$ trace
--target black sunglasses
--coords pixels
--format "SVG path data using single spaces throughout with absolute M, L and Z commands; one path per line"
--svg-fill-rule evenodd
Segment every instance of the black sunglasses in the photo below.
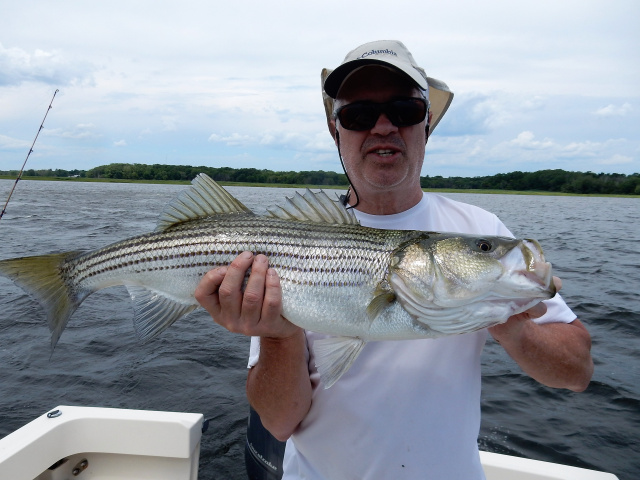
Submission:
M 345 129 L 356 131 L 363 131 L 372 129 L 376 124 L 381 113 L 384 113 L 394 126 L 399 127 L 405 127 L 415 125 L 421 122 L 425 119 L 428 112 L 428 103 L 425 99 L 421 98 L 408 97 L 387 102 L 379 103 L 368 101 L 361 101 L 348 104 L 337 109 L 335 113 L 335 117 Z

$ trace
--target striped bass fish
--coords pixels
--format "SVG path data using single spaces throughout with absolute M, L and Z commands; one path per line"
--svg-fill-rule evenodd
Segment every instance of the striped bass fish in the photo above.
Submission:
M 162 212 L 156 230 L 88 252 L 70 252 L 0 261 L 0 275 L 6 276 L 35 298 L 47 312 L 53 349 L 75 309 L 93 292 L 110 286 L 125 285 L 135 305 L 134 327 L 140 340 L 147 341 L 199 306 L 193 295 L 202 276 L 212 268 L 228 264 L 243 251 L 265 254 L 280 276 L 283 296 L 283 315 L 291 322 L 306 329 L 333 336 L 314 342 L 318 370 L 327 389 L 349 368 L 367 342 L 377 340 L 401 340 L 462 334 L 499 324 L 555 294 L 550 265 L 544 259 L 542 249 L 535 240 L 415 231 L 381 230 L 360 226 L 353 212 L 321 191 L 287 198 L 284 205 L 270 208 L 265 216 L 256 215 L 206 175 L 201 174 Z

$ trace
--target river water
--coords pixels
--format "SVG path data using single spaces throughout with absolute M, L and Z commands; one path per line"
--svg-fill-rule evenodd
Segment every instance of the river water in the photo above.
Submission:
M 591 332 L 596 370 L 590 387 L 580 394 L 543 387 L 522 373 L 497 344 L 490 339 L 483 354 L 483 418 L 479 442 L 481 449 L 612 472 L 622 480 L 640 479 L 640 200 L 624 198 L 446 194 L 455 199 L 478 205 L 497 214 L 517 236 L 538 238 L 563 283 L 563 296 Z M 145 345 L 138 344 L 132 326 L 133 310 L 124 287 L 110 288 L 89 297 L 75 313 L 51 356 L 45 316 L 39 306 L 8 280 L 0 278 L 0 438 L 59 404 L 199 412 L 212 420 L 209 430 L 203 437 L 200 470 L 201 479 L 244 479 L 243 450 L 248 407 L 244 392 L 248 339 L 220 328 L 201 310 L 178 322 L 157 339 Z M 153 229 L 160 210 L 185 186 L 163 185 L 21 181 L 0 224 L 0 259 L 81 249 L 91 249 Z M 292 193 L 291 189 L 229 187 L 230 192 L 258 213 Z M 13 182 L 0 179 L 0 199 L 5 200 Z

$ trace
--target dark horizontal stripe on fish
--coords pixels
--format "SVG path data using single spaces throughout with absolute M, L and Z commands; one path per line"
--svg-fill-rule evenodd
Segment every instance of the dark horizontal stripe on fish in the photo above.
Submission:
M 75 259 L 68 270 L 68 275 L 76 277 L 78 283 L 108 272 L 120 271 L 124 273 L 128 270 L 137 273 L 170 269 L 207 267 L 212 268 L 228 263 L 243 250 L 248 249 L 269 256 L 271 265 L 280 272 L 289 271 L 304 275 L 337 274 L 361 276 L 371 274 L 373 257 L 381 257 L 381 252 L 365 251 L 348 250 L 332 247 L 329 253 L 326 249 L 313 248 L 302 253 L 284 252 L 276 249 L 284 244 L 271 244 L 272 249 L 253 249 L 246 245 L 242 249 L 234 248 L 210 251 L 202 249 L 175 252 L 175 247 L 165 251 L 150 250 L 144 253 L 158 253 L 152 256 L 143 256 L 138 251 L 133 257 L 120 250 L 120 256 L 107 257 L 96 252 L 96 256 L 91 258 L 92 262 L 82 262 L 83 258 Z M 188 263 L 174 263 L 186 259 L 202 259 L 201 261 Z M 298 262 L 311 263 L 311 266 L 300 266 Z M 157 262 L 166 262 L 162 265 L 153 265 Z M 195 247 L 192 243 L 182 246 Z M 351 264 L 351 268 L 345 268 L 345 264 Z M 353 267 L 359 264 L 363 267 Z
M 291 248 L 313 248 L 304 241 L 312 239 L 314 247 L 354 248 L 366 251 L 387 251 L 386 243 L 360 235 L 344 238 L 338 236 L 331 238 L 320 238 L 308 229 L 303 230 L 289 241 L 283 241 L 283 236 L 264 230 L 255 227 L 257 234 L 233 232 L 234 237 L 233 241 L 228 240 L 225 242 L 234 244 L 271 245 L 278 245 Z M 84 258 L 88 265 L 103 263 L 102 257 L 112 258 L 108 255 L 121 256 L 124 250 L 131 250 L 126 253 L 140 255 L 165 249 L 190 248 L 200 245 L 212 246 L 224 243 L 219 237 L 209 234 L 203 240 L 203 235 L 191 232 L 187 234 L 169 236 L 165 234 L 161 237 L 156 234 L 141 235 L 122 242 L 117 243 L 99 250 L 89 257 Z M 200 241 L 194 243 L 187 240 L 200 239 Z M 264 240 L 259 240 L 260 236 Z
M 229 249 L 216 251 L 196 250 L 186 252 L 161 254 L 150 257 L 127 258 L 122 256 L 105 258 L 101 256 L 90 266 L 80 262 L 70 269 L 69 274 L 76 277 L 78 283 L 107 272 L 131 270 L 136 273 L 176 269 L 205 267 L 212 268 L 227 264 L 243 250 L 237 249 Z M 306 284 L 314 284 L 318 282 L 296 280 L 293 276 L 284 274 L 288 272 L 317 276 L 323 274 L 333 275 L 338 274 L 360 277 L 371 274 L 371 256 L 354 257 L 353 252 L 347 252 L 336 250 L 337 255 L 330 255 L 324 250 L 316 254 L 307 252 L 303 254 L 278 252 L 274 252 L 266 250 L 257 250 L 255 254 L 262 253 L 270 257 L 270 265 L 278 270 L 280 275 L 292 282 Z M 209 258 L 211 260 L 188 263 L 171 263 L 159 265 L 153 265 L 157 262 L 169 262 L 187 258 Z M 301 266 L 296 263 L 300 261 L 313 263 L 320 262 L 320 264 L 308 266 Z M 345 262 L 353 264 L 364 263 L 362 267 L 351 266 L 350 268 L 345 267 Z M 292 259 L 294 263 L 286 263 L 287 259 Z M 340 282 L 351 284 L 354 282 Z
M 356 227 L 290 222 L 272 220 L 263 225 L 248 225 L 244 222 L 209 222 L 192 225 L 189 230 L 177 228 L 173 230 L 142 235 L 117 243 L 86 256 L 79 257 L 70 262 L 67 274 L 78 277 L 79 282 L 107 271 L 114 271 L 143 263 L 175 260 L 200 256 L 234 256 L 244 250 L 263 253 L 271 258 L 274 267 L 291 268 L 286 263 L 275 262 L 275 258 L 290 258 L 298 260 L 317 260 L 327 262 L 346 262 L 371 261 L 371 256 L 383 254 L 389 250 L 387 244 L 392 238 L 383 232 Z M 229 262 L 211 258 L 211 260 L 190 264 L 179 264 L 179 268 L 216 265 Z M 318 273 L 317 267 L 298 271 Z M 217 226 L 218 234 L 211 234 L 212 225 Z M 142 269 L 146 271 L 159 269 L 155 266 Z M 320 250 L 322 253 L 309 253 L 309 250 Z M 240 232 L 232 230 L 234 226 L 238 228 L 242 227 Z M 306 250 L 304 254 L 298 253 L 300 249 Z
M 129 266 L 142 263 L 211 256 L 224 257 L 234 256 L 245 250 L 250 250 L 256 253 L 263 253 L 271 258 L 274 266 L 276 259 L 289 258 L 300 260 L 316 260 L 325 262 L 364 261 L 370 261 L 372 256 L 384 254 L 384 249 L 367 248 L 345 249 L 340 245 L 333 245 L 322 247 L 306 247 L 320 252 L 315 253 L 307 251 L 302 253 L 282 251 L 284 249 L 300 248 L 298 244 L 271 243 L 267 244 L 268 248 L 263 245 L 239 245 L 235 242 L 224 249 L 208 250 L 204 248 L 212 246 L 208 243 L 198 244 L 175 244 L 161 249 L 151 246 L 145 249 L 133 250 L 128 247 L 117 249 L 117 256 L 107 256 L 105 252 L 99 251 L 89 257 L 84 256 L 71 260 L 68 270 L 68 275 L 78 275 L 81 281 L 83 276 L 93 276 L 96 271 L 115 270 L 122 266 Z M 280 266 L 289 267 L 281 262 L 277 262 Z M 203 264 L 212 262 L 200 262 Z

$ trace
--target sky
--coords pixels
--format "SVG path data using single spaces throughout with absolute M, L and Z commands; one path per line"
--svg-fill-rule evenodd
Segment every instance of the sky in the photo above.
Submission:
M 320 88 L 321 68 L 335 68 L 353 47 L 377 39 L 401 39 L 428 75 L 444 81 L 455 94 L 452 105 L 428 142 L 422 175 L 468 177 L 555 168 L 567 170 L 630 174 L 640 172 L 640 3 L 636 0 L 539 0 L 531 3 L 506 0 L 392 1 L 284 1 L 147 0 L 73 1 L 0 0 L 0 171 L 21 168 L 55 90 L 59 89 L 26 167 L 37 169 L 87 169 L 110 163 L 136 163 L 267 169 L 279 171 L 321 170 L 341 171 L 336 149 L 326 127 Z

